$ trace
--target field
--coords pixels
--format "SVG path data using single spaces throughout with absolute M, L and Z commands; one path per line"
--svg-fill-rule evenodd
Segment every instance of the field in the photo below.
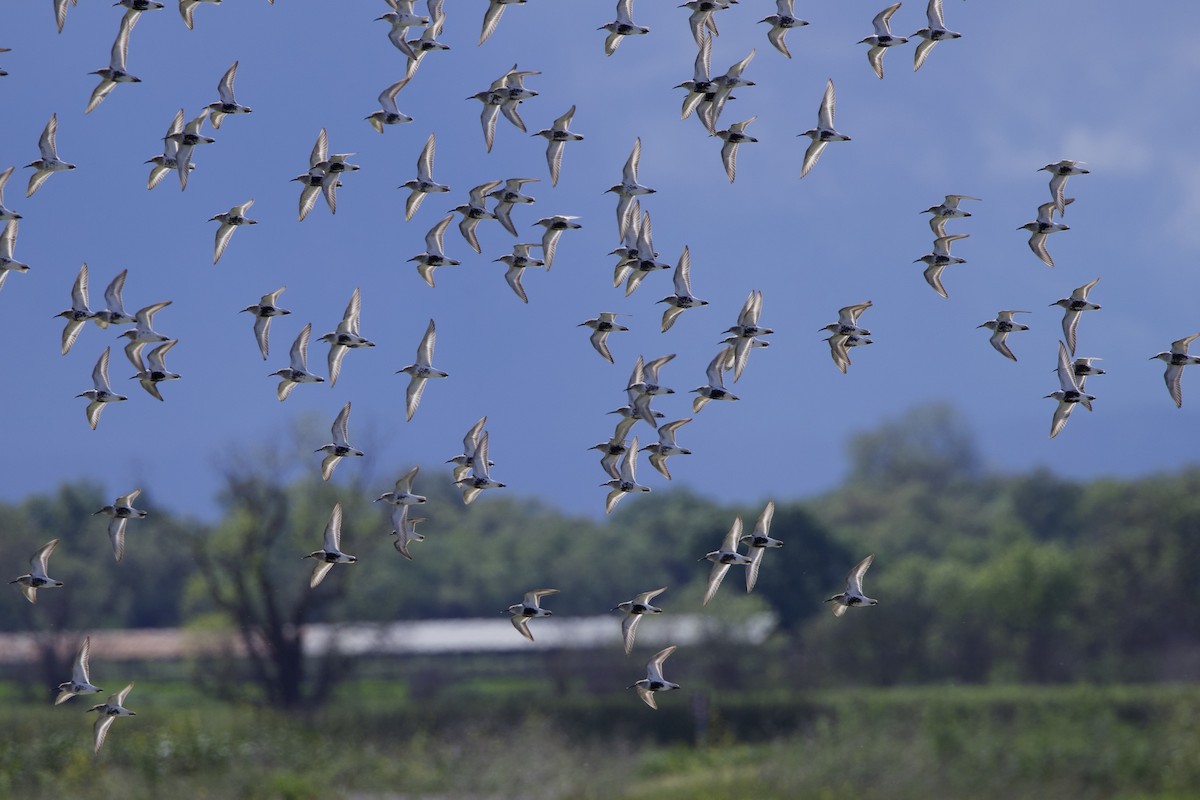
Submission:
M 537 687 L 480 685 L 417 703 L 402 687 L 364 682 L 343 685 L 338 701 L 317 713 L 292 715 L 207 701 L 185 686 L 138 686 L 129 701 L 139 716 L 117 721 L 99 758 L 91 756 L 91 719 L 81 698 L 59 708 L 7 699 L 0 742 L 0 796 L 32 800 L 70 798 L 186 798 L 410 800 L 440 798 L 603 798 L 607 800 L 698 800 L 723 798 L 1119 798 L 1157 800 L 1200 797 L 1200 688 L 1189 686 L 931 687 L 709 697 L 682 691 L 663 696 L 657 714 L 639 703 L 632 692 L 594 697 L 554 695 Z

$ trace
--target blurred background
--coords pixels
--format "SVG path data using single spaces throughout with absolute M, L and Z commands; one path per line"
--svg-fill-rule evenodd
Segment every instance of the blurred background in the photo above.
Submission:
M 15 164 L 4 204 L 23 215 L 14 256 L 32 266 L 0 291 L 6 388 L 0 526 L 11 580 L 45 541 L 61 538 L 48 571 L 67 586 L 0 604 L 0 796 L 279 798 L 873 798 L 983 797 L 1178 798 L 1200 796 L 1200 630 L 1196 607 L 1200 498 L 1192 374 L 1176 410 L 1152 355 L 1200 329 L 1196 303 L 1195 47 L 1200 6 L 1162 8 L 1152 24 L 1131 24 L 1123 2 L 947 3 L 946 23 L 964 38 L 940 44 L 914 75 L 912 43 L 888 52 L 881 82 L 858 45 L 882 3 L 796 3 L 809 25 L 789 32 L 790 61 L 767 43 L 769 0 L 745 0 L 716 15 L 713 74 L 756 51 L 720 127 L 758 114 L 730 185 L 714 138 L 677 112 L 695 55 L 685 8 L 639 0 L 633 18 L 653 30 L 605 57 L 598 26 L 614 18 L 613 0 L 536 0 L 507 9 L 493 37 L 476 46 L 485 0 L 447 0 L 446 53 L 430 53 L 397 101 L 416 121 L 375 133 L 363 120 L 405 68 L 375 1 L 200 4 L 189 32 L 175 6 L 145 14 L 131 35 L 128 69 L 141 78 L 83 114 L 124 9 L 83 0 L 57 33 L 49 0 L 0 7 L 2 168 Z M 678 394 L 654 400 L 668 420 L 689 416 L 689 395 L 751 290 L 762 290 L 772 347 L 755 352 L 730 404 L 713 404 L 681 430 L 670 484 L 642 461 L 640 478 L 654 490 L 602 515 L 605 476 L 589 446 L 610 437 L 635 358 L 678 354 L 659 377 Z M 114 332 L 87 327 L 69 355 L 60 355 L 61 310 L 85 260 L 95 309 L 110 278 L 128 268 L 127 310 L 170 298 L 155 327 L 178 339 L 162 404 L 140 392 Z M 670 274 L 650 275 L 631 298 L 611 285 L 617 234 L 610 187 L 638 138 L 661 261 L 690 248 L 694 292 L 711 303 L 658 330 Z M 485 220 L 477 257 L 451 225 L 446 254 L 464 262 L 427 287 L 405 259 L 423 250 L 425 233 L 476 184 L 529 176 L 536 206 L 514 210 L 519 240 Z M 363 290 L 362 332 L 379 347 L 348 354 L 338 385 L 302 386 L 280 405 L 272 377 L 302 325 L 333 331 L 354 288 Z M 1048 440 L 1061 310 L 1049 304 L 1099 275 L 1077 352 L 1103 358 L 1095 408 Z M 147 164 L 177 108 L 195 116 L 237 58 L 237 97 L 255 112 L 226 119 L 181 194 L 174 173 L 147 193 Z M 711 603 L 701 606 L 712 551 L 738 516 L 748 528 L 772 499 L 775 537 L 753 594 L 736 567 Z M 950 192 L 979 196 L 953 250 L 969 262 L 945 271 L 949 301 L 932 293 L 912 261 L 932 249 L 924 210 Z M 526 274 L 527 306 L 504 285 L 497 259 L 550 214 L 579 215 L 584 228 L 563 235 L 553 270 Z M 322 202 L 298 223 L 296 183 L 320 129 L 363 170 L 344 176 L 336 216 Z M 1077 158 L 1093 172 L 1070 180 L 1069 230 L 1049 238 L 1053 270 L 1031 254 L 1022 226 L 1049 197 L 1043 163 Z M 532 71 L 524 135 L 503 119 L 487 154 L 473 95 L 516 64 Z M 464 507 L 445 463 L 484 414 L 500 490 Z M 370 502 L 416 464 L 422 534 L 409 563 L 392 549 L 386 509 Z M 848 375 L 839 374 L 819 331 L 843 306 L 869 300 L 874 346 L 854 350 Z M 430 385 L 413 421 L 403 421 L 403 374 L 431 317 L 439 333 L 434 363 L 452 375 Z M 436 178 L 454 187 L 403 223 L 403 190 L 428 134 L 437 133 Z M 803 182 L 799 166 L 826 80 L 838 86 L 837 127 L 853 141 L 830 146 Z M 336 501 L 344 506 L 343 548 L 360 559 L 309 590 L 310 561 Z M 113 345 L 113 387 L 129 395 L 89 431 L 80 398 L 102 349 Z M 353 401 L 350 441 L 367 452 L 322 483 L 315 452 L 346 401 Z M 80 167 L 23 196 L 38 136 L 56 112 L 60 155 Z M 115 564 L 98 509 L 137 486 L 148 518 L 129 522 L 125 561 Z M 96 758 L 86 708 L 132 680 L 131 719 L 119 720 Z M 623 655 L 616 603 L 661 586 L 663 614 L 643 620 L 632 656 Z M 1031 331 L 1010 337 L 1017 364 L 999 357 L 976 326 L 1003 308 L 1027 309 Z M 665 677 L 682 685 L 650 711 L 630 688 L 653 653 L 673 643 Z M 873 552 L 864 590 L 880 604 L 835 618 L 824 600 L 842 589 L 848 569 Z M 244 307 L 286 284 L 268 361 L 260 358 Z M 550 187 L 539 129 L 577 105 L 559 186 Z M 503 610 L 536 587 L 558 587 L 529 643 L 512 630 Z M 50 706 L 85 635 L 100 694 Z M 239 229 L 215 268 L 211 216 L 254 197 L 256 226 Z M 578 322 L 615 310 L 632 331 L 609 337 L 616 364 L 601 361 Z M 922 2 L 898 9 L 892 31 L 905 36 L 926 24 Z M 325 377 L 326 346 L 313 344 L 309 367 Z

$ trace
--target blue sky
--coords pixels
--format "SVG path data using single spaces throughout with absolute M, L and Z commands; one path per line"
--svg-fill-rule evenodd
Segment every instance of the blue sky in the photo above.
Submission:
M 366 468 L 380 492 L 413 462 L 432 467 L 460 452 L 463 433 L 487 413 L 495 479 L 576 513 L 602 514 L 606 478 L 589 446 L 609 437 L 635 357 L 679 354 L 659 377 L 679 393 L 654 402 L 668 420 L 691 415 L 689 390 L 704 383 L 704 370 L 750 290 L 761 289 L 773 346 L 754 353 L 732 404 L 710 404 L 678 437 L 695 454 L 671 460 L 674 482 L 729 502 L 802 496 L 833 486 L 846 474 L 845 440 L 920 403 L 949 400 L 968 418 L 990 467 L 1016 471 L 1043 464 L 1066 476 L 1133 475 L 1195 462 L 1200 373 L 1185 375 L 1183 410 L 1172 405 L 1153 354 L 1200 328 L 1195 262 L 1200 243 L 1200 165 L 1193 146 L 1200 57 L 1190 41 L 1200 10 L 1181 3 L 1151 25 L 1127 25 L 1127 3 L 946 3 L 946 23 L 964 38 L 939 45 L 915 75 L 912 43 L 887 52 L 883 82 L 871 73 L 862 39 L 883 3 L 796 4 L 811 26 L 789 32 L 790 61 L 765 41 L 773 2 L 747 0 L 718 15 L 714 75 L 757 50 L 721 126 L 758 114 L 731 186 L 719 163 L 720 142 L 678 112 L 695 53 L 684 8 L 640 0 L 633 17 L 652 31 L 604 57 L 602 24 L 614 18 L 614 2 L 536 0 L 509 8 L 491 40 L 476 47 L 485 2 L 447 2 L 446 53 L 431 54 L 397 101 L 416 122 L 375 133 L 365 121 L 382 89 L 404 75 L 404 58 L 386 40 L 385 3 L 246 2 L 199 6 L 190 32 L 173 8 L 145 14 L 132 34 L 128 66 L 144 83 L 119 86 L 92 115 L 82 114 L 116 33 L 122 9 L 91 0 L 70 9 L 64 33 L 56 33 L 50 0 L 0 8 L 5 125 L 0 128 L 0 168 L 17 165 L 5 203 L 23 215 L 15 256 L 33 267 L 0 290 L 7 384 L 5 501 L 88 477 L 115 496 L 142 485 L 150 502 L 214 518 L 221 461 L 314 421 L 294 447 L 316 450 L 345 401 L 352 401 L 351 442 L 371 454 L 370 464 L 343 463 L 334 478 L 345 482 Z M 180 340 L 167 363 L 185 379 L 164 386 L 161 404 L 133 383 L 115 331 L 88 326 L 69 355 L 60 356 L 61 311 L 82 261 L 90 265 L 93 308 L 111 277 L 128 267 L 127 308 L 173 299 L 155 326 Z M 658 330 L 670 273 L 650 275 L 630 299 L 611 287 L 615 197 L 607 193 L 639 135 L 657 250 L 671 263 L 689 246 L 694 292 L 712 304 L 685 313 L 666 335 Z M 450 227 L 445 249 L 464 266 L 439 270 L 432 290 L 405 260 L 424 250 L 423 235 L 477 183 L 529 176 L 536 205 L 513 212 L 522 240 L 484 221 L 481 257 Z M 225 120 L 182 194 L 173 175 L 147 193 L 147 164 L 178 107 L 190 117 L 216 98 L 217 79 L 238 59 L 237 97 L 255 113 Z M 1097 410 L 1076 413 L 1058 439 L 1048 441 L 1061 310 L 1048 305 L 1096 276 L 1099 311 L 1082 319 L 1078 354 L 1100 356 L 1109 374 L 1089 382 Z M 349 353 L 337 386 L 301 386 L 281 405 L 270 372 L 286 366 L 288 345 L 308 320 L 316 337 L 334 328 L 354 287 L 363 289 L 362 331 L 378 348 Z M 477 102 L 467 100 L 514 64 L 540 71 L 520 112 L 533 133 L 576 104 L 573 128 L 587 139 L 567 146 L 560 185 L 550 188 L 543 142 L 500 120 L 493 153 L 485 152 Z M 984 198 L 948 230 L 972 234 L 953 249 L 969 262 L 945 272 L 949 301 L 931 292 L 913 260 L 931 250 L 924 209 L 950 192 Z M 1093 174 L 1070 180 L 1069 230 L 1049 238 L 1054 270 L 1036 260 L 1018 229 L 1049 196 L 1043 164 L 1065 158 L 1085 161 Z M 554 214 L 580 215 L 585 229 L 563 236 L 552 272 L 526 274 L 527 307 L 511 293 L 495 258 L 539 234 L 533 220 Z M 345 177 L 336 217 L 321 202 L 305 222 L 296 221 L 299 175 L 322 126 L 334 152 L 352 152 L 363 170 Z M 843 305 L 874 300 L 862 321 L 877 343 L 854 351 L 849 375 L 839 374 L 818 331 Z M 452 377 L 430 385 L 412 423 L 403 421 L 404 375 L 430 317 L 439 326 L 435 363 Z M 435 177 L 453 187 L 404 223 L 402 182 L 414 176 L 416 156 L 431 130 L 439 136 Z M 854 141 L 831 145 L 803 182 L 799 166 L 827 77 L 838 86 L 837 127 Z M 83 410 L 92 367 L 105 345 L 114 345 L 112 379 L 131 399 L 104 411 L 98 431 L 88 430 Z M 80 168 L 51 178 L 31 200 L 22 196 L 40 131 L 57 111 L 60 155 Z M 271 359 L 263 363 L 242 308 L 282 285 L 291 316 L 274 322 Z M 1003 308 L 1029 309 L 1032 331 L 1009 338 L 1019 363 L 1000 358 L 976 326 Z M 211 265 L 215 214 L 252 198 L 258 226 L 238 230 L 219 265 Z M 616 365 L 601 361 L 577 324 L 601 311 L 620 311 L 633 331 L 609 338 Z M 892 20 L 896 34 L 924 27 L 924 4 L 906 2 Z M 313 343 L 309 365 L 324 376 L 326 345 Z M 639 473 L 657 491 L 670 486 L 642 460 Z M 295 465 L 317 475 L 320 456 L 311 452 Z M 423 471 L 419 482 L 451 479 L 441 468 Z

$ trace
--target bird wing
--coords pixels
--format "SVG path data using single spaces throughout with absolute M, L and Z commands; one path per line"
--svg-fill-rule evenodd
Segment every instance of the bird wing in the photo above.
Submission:
M 291 369 L 301 371 L 307 371 L 306 365 L 307 359 L 307 352 L 309 341 L 311 334 L 311 323 L 307 323 L 295 340 L 290 350 Z
M 709 601 L 715 594 L 729 569 L 730 565 L 716 562 L 711 570 L 702 604 L 706 606 Z
M 622 632 L 624 644 L 624 648 L 626 655 L 631 653 L 638 626 L 641 619 L 642 615 L 638 614 L 628 614 L 622 622 Z
M 339 502 L 335 504 L 325 530 L 324 537 L 324 549 L 328 552 L 340 552 L 341 527 L 343 514 L 341 503 Z
M 865 558 L 851 570 L 847 578 L 847 592 L 860 595 L 862 594 L 862 581 L 865 574 L 873 562 L 874 558 L 874 553 Z
M 425 386 L 428 382 L 426 378 L 413 376 L 410 381 L 406 391 L 406 420 L 410 421 L 418 408 Z
M 108 529 L 108 533 L 114 552 L 115 560 L 119 563 L 123 560 L 125 541 L 125 534 L 127 519 L 118 517 L 113 519 L 109 524 Z

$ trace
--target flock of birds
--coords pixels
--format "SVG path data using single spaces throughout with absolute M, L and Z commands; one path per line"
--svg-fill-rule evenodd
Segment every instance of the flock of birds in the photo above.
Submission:
M 660 376 L 675 354 L 635 361 L 612 437 L 598 445 L 608 514 L 626 495 L 651 491 L 636 478 L 639 453 L 648 453 L 651 466 L 669 480 L 668 458 L 692 454 L 676 440 L 692 416 L 669 421 L 650 405 L 656 397 L 675 393 Z M 649 210 L 642 209 L 656 190 L 639 182 L 641 139 L 636 139 L 618 182 L 606 191 L 617 195 L 614 287 L 631 296 L 652 272 L 672 271 L 673 292 L 662 299 L 661 331 L 666 334 L 684 311 L 709 304 L 692 293 L 690 253 L 686 245 L 674 265 L 658 259 Z M 99 327 L 124 326 L 125 352 L 144 391 L 161 401 L 160 384 L 181 378 L 164 361 L 177 340 L 155 330 L 155 317 L 173 301 L 154 302 L 128 315 L 122 297 L 128 271 L 120 271 L 105 288 L 105 309 L 91 309 L 86 262 L 71 287 L 71 307 L 63 312 L 62 354 L 68 353 L 90 321 Z M 720 157 L 729 182 L 736 180 L 738 147 L 758 141 L 745 132 L 756 116 L 719 128 L 720 118 L 734 91 L 754 86 L 744 75 L 754 57 L 754 51 L 715 78 L 709 68 L 717 14 L 738 0 L 694 0 L 684 3 L 697 49 L 692 79 L 676 87 L 686 90 L 680 117 L 695 115 L 708 134 L 722 141 Z M 446 254 L 445 232 L 458 213 L 458 230 L 471 250 L 481 254 L 477 226 L 492 220 L 520 239 L 512 212 L 537 201 L 525 188 L 541 179 L 515 177 L 481 183 L 425 234 L 425 252 L 410 257 L 421 280 L 434 288 L 434 270 L 461 264 Z M 391 10 L 376 19 L 391 24 L 387 38 L 406 59 L 405 76 L 379 94 L 380 108 L 365 119 L 378 132 L 413 119 L 399 110 L 396 100 L 429 53 L 450 49 L 438 40 L 447 22 L 442 0 L 427 0 L 427 14 L 416 13 L 414 0 L 386 0 Z M 185 190 L 199 149 L 215 142 L 204 126 L 219 130 L 225 118 L 253 113 L 235 99 L 236 60 L 217 83 L 217 98 L 186 123 L 183 108 L 175 114 L 163 138 L 163 152 L 151 158 L 150 191 L 173 171 Z M 737 401 L 724 376 L 740 380 L 753 350 L 768 347 L 772 329 L 760 324 L 764 293 L 753 290 L 707 366 L 705 383 L 691 390 L 694 416 L 713 401 Z M 1059 384 L 1050 438 L 1060 433 L 1076 404 L 1091 409 L 1095 397 L 1084 392 L 1086 377 L 1104 374 L 1091 357 L 1074 357 L 1080 314 L 1101 308 L 1087 299 L 1098 278 L 1053 304 L 1064 308 L 1057 366 Z M 710 602 L 731 566 L 745 567 L 747 592 L 753 590 L 765 551 L 784 544 L 769 535 L 774 503 L 769 503 L 749 535 L 737 518 L 717 549 L 699 559 L 713 562 L 703 602 Z M 348 161 L 354 153 L 331 153 L 327 131 L 321 128 L 304 171 L 292 179 L 301 184 L 297 218 L 303 222 L 321 199 L 336 214 L 338 188 L 359 166 Z M 895 3 L 874 16 L 872 34 L 863 39 L 871 69 L 882 80 L 885 51 L 917 38 L 914 71 L 921 68 L 936 43 L 962 37 L 944 26 L 941 0 L 928 0 L 926 26 L 909 37 L 892 35 L 889 24 L 902 3 Z M 491 152 L 499 117 L 528 134 L 519 106 L 538 94 L 524 83 L 541 72 L 514 66 L 470 98 L 480 102 L 485 147 Z M 581 227 L 574 216 L 556 214 L 538 219 L 540 242 L 521 242 L 495 260 L 506 265 L 505 281 L 522 302 L 530 302 L 521 280 L 528 269 L 551 269 L 561 235 Z M 1070 229 L 1059 221 L 1074 199 L 1065 196 L 1067 179 L 1089 173 L 1076 161 L 1064 160 L 1041 168 L 1051 173 L 1050 199 L 1039 207 L 1036 220 L 1018 228 L 1030 232 L 1029 249 L 1049 267 L 1055 266 L 1045 245 L 1048 235 Z M 966 260 L 951 254 L 951 245 L 970 234 L 945 232 L 949 220 L 971 217 L 959 204 L 980 198 L 952 194 L 930 209 L 933 251 L 915 261 L 925 265 L 924 278 L 941 297 L 949 297 L 942 281 L 943 270 Z M 164 8 L 154 0 L 121 0 L 122 14 L 108 67 L 95 71 L 101 80 L 86 105 L 89 114 L 120 84 L 140 82 L 127 68 L 131 35 L 142 13 Z M 450 459 L 463 502 L 470 505 L 482 491 L 506 486 L 492 478 L 485 416 L 465 434 L 462 453 Z M 425 539 L 415 528 L 423 519 L 409 515 L 427 499 L 412 492 L 419 470 L 414 466 L 377 500 L 390 506 L 395 550 L 411 561 L 410 544 Z M 355 288 L 337 329 L 319 338 L 328 344 L 328 383 L 335 385 L 349 350 L 376 346 L 360 332 L 361 292 Z M 840 308 L 837 321 L 824 326 L 834 366 L 846 373 L 852 348 L 873 343 L 859 319 L 873 304 L 868 301 Z M 429 380 L 449 377 L 433 364 L 437 325 L 430 318 L 413 363 L 397 371 L 408 375 L 405 418 L 412 421 Z M 819 105 L 817 126 L 799 135 L 809 138 L 799 177 L 812 171 L 828 143 L 851 141 L 834 127 L 836 89 L 829 79 Z M 417 158 L 417 177 L 406 182 L 405 221 L 416 216 L 426 196 L 452 191 L 434 179 L 436 136 L 431 132 Z M 312 324 L 307 323 L 291 344 L 288 366 L 275 372 L 281 403 L 300 385 L 327 381 L 307 366 Z M 57 155 L 57 115 L 51 115 L 40 138 L 25 197 L 32 197 L 53 174 L 76 169 Z M 335 565 L 357 562 L 341 549 L 342 506 L 332 508 L 321 548 L 305 556 L 315 560 L 309 587 L 316 588 Z M 571 128 L 576 108 L 572 105 L 547 128 L 531 134 L 547 139 L 546 159 L 551 187 L 558 185 L 567 144 L 585 139 Z M 14 256 L 20 215 L 4 206 L 3 190 L 14 168 L 0 172 L 0 287 L 10 273 L 30 270 Z M 341 460 L 365 455 L 349 442 L 350 402 L 346 402 L 332 424 L 332 442 L 318 448 L 322 478 L 328 481 Z M 92 372 L 93 388 L 85 391 L 87 421 L 94 430 L 106 406 L 129 399 L 113 390 L 109 378 L 110 348 L 103 349 Z M 271 320 L 292 313 L 280 306 L 281 287 L 241 310 L 251 314 L 257 351 L 268 360 Z M 1165 380 L 1175 405 L 1182 405 L 1181 378 L 1185 366 L 1200 363 L 1187 349 L 1200 333 L 1174 341 L 1170 350 L 1152 356 L 1167 363 Z M 126 521 L 147 516 L 134 506 L 139 489 L 96 512 L 110 516 L 109 533 L 117 562 L 124 557 Z M 13 580 L 32 604 L 39 590 L 64 585 L 49 575 L 48 559 L 60 540 L 54 539 L 34 553 L 28 574 Z M 630 654 L 641 617 L 663 612 L 651 602 L 667 588 L 661 587 L 619 604 L 625 652 Z M 776 13 L 764 18 L 769 44 L 790 59 L 786 32 L 809 23 L 794 16 L 793 0 L 776 0 Z M 650 33 L 633 21 L 633 0 L 619 0 L 615 20 L 603 26 L 605 54 L 612 56 L 625 38 Z M 532 641 L 529 620 L 552 615 L 540 602 L 558 589 L 533 589 L 508 609 L 515 630 Z M 238 227 L 258 224 L 247 216 L 253 198 L 217 215 L 213 265 L 221 259 Z M 836 613 L 878 602 L 863 593 L 862 580 L 874 558 L 871 554 L 850 570 L 844 591 L 829 598 Z M 591 329 L 590 344 L 603 359 L 614 364 L 607 337 L 628 330 L 617 312 L 602 312 L 578 325 Z M 653 708 L 657 692 L 679 688 L 664 678 L 663 664 L 676 648 L 671 645 L 649 659 L 646 677 L 631 686 Z M 1029 328 L 1015 321 L 1016 310 L 1003 310 L 979 327 L 991 330 L 990 344 L 1006 358 L 1016 361 L 1006 337 Z M 83 640 L 70 681 L 62 683 L 56 705 L 75 695 L 100 692 L 89 676 L 89 639 Z M 98 706 L 93 748 L 98 752 L 115 717 L 133 715 L 124 705 L 133 683 Z M 479 45 L 494 33 L 507 7 L 527 0 L 488 0 Z M 197 6 L 221 0 L 180 0 L 179 11 L 190 29 Z M 658 438 L 642 447 L 633 429 L 644 421 Z M 69 0 L 54 0 L 55 21 L 62 32 Z

